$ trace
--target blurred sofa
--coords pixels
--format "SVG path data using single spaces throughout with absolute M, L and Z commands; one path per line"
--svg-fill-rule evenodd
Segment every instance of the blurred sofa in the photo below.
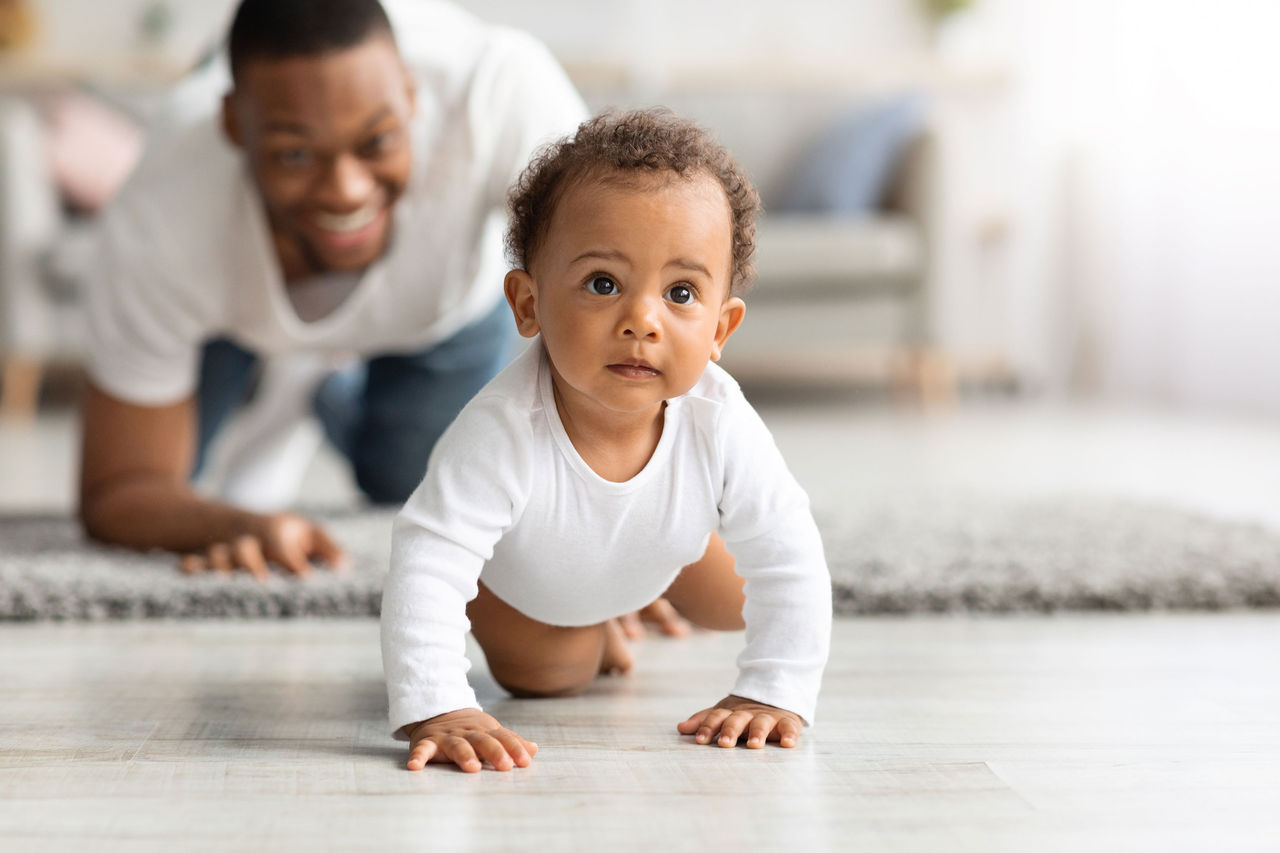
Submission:
M 930 401 L 950 396 L 950 370 L 931 329 L 930 266 L 939 180 L 938 147 L 924 104 L 911 96 L 834 91 L 734 90 L 688 87 L 680 91 L 647 94 L 597 88 L 579 81 L 591 107 L 664 105 L 707 126 L 738 158 L 760 190 L 766 208 L 757 233 L 757 282 L 748 296 L 748 318 L 725 353 L 724 365 L 745 382 L 785 384 L 870 384 L 893 387 Z M 73 296 L 62 283 L 75 272 L 78 234 L 46 167 L 35 168 L 44 131 L 39 113 L 28 101 L 0 98 L 0 173 L 5 188 L 0 203 L 0 357 L 5 363 L 4 393 L 8 402 L 30 394 L 33 364 L 37 384 L 40 361 L 76 354 L 78 319 Z M 203 90 L 178 102 L 203 100 L 209 94 Z

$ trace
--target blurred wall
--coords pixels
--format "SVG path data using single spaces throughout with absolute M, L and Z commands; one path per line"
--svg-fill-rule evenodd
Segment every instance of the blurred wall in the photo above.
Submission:
M 141 53 L 176 69 L 188 66 L 225 26 L 237 0 L 31 0 L 39 19 L 38 49 L 55 62 L 73 60 L 78 63 L 110 68 L 113 64 L 132 61 Z
M 1280 339 L 1274 328 L 1280 313 L 1280 179 L 1280 111 L 1275 108 L 1280 59 L 1273 37 L 1280 28 L 1280 4 L 1237 0 L 1203 3 L 1183 0 L 986 0 L 992 23 L 1009 45 L 1017 81 L 1018 218 L 1025 230 L 1016 261 L 1018 350 L 1052 386 L 1094 395 L 1177 406 L 1280 414 Z

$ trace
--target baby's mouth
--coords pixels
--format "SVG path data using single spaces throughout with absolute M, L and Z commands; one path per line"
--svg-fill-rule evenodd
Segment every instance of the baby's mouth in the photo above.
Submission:
M 629 378 L 640 379 L 652 378 L 660 375 L 660 371 L 642 359 L 628 359 L 624 361 L 608 365 L 608 369 L 616 374 Z

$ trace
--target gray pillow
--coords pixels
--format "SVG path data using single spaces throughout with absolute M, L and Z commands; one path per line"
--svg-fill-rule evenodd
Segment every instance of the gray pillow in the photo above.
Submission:
M 906 147 L 921 131 L 924 123 L 924 99 L 914 93 L 886 99 L 858 109 L 840 118 L 814 140 L 804 152 L 772 208 L 777 211 L 853 215 L 871 212 L 880 207 Z

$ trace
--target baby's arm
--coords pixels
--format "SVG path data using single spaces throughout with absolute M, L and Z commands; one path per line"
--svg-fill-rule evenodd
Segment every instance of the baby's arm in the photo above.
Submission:
M 749 746 L 758 747 L 772 739 L 784 746 L 795 746 L 805 723 L 812 722 L 829 647 L 831 618 L 831 585 L 821 540 L 804 492 L 791 475 L 764 424 L 743 398 L 728 401 L 717 429 L 723 467 L 723 489 L 720 500 L 721 534 L 735 558 L 735 570 L 745 579 L 743 617 L 746 624 L 746 645 L 737 660 L 739 675 L 729 696 L 677 725 L 681 733 L 695 735 L 696 742 L 733 746 L 744 733 Z
M 479 573 L 500 537 L 517 516 L 527 489 L 527 456 L 518 445 L 519 424 L 503 406 L 473 401 L 439 441 L 426 477 L 396 518 L 393 531 L 391 565 L 384 588 L 382 607 L 382 647 L 393 733 L 412 742 L 409 769 L 419 769 L 429 761 L 452 761 L 464 769 L 479 769 L 479 758 L 501 769 L 527 764 L 534 748 L 481 711 L 467 677 L 470 664 L 466 656 L 467 603 L 477 596 Z

